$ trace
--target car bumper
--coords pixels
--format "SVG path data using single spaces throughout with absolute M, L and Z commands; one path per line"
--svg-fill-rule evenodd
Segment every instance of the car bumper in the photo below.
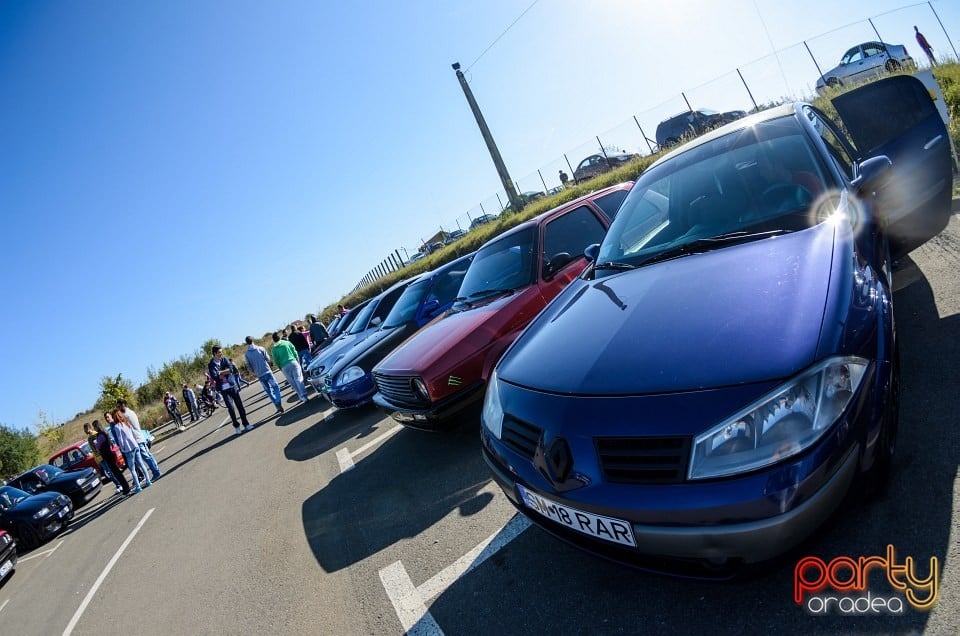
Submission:
M 103 481 L 98 476 L 96 483 L 89 482 L 69 495 L 75 508 L 79 508 L 97 497 L 102 488 Z
M 381 393 L 376 393 L 372 398 L 375 404 L 396 421 L 407 427 L 421 430 L 436 431 L 452 428 L 458 415 L 472 414 L 475 410 L 478 415 L 484 392 L 485 382 L 479 381 L 471 385 L 441 401 L 432 404 L 428 407 L 420 408 L 411 408 L 395 404 L 389 400 Z
M 359 379 L 346 385 L 340 386 L 324 387 L 321 393 L 325 399 L 338 408 L 343 409 L 358 407 L 369 403 L 371 399 L 377 390 L 371 373 L 367 373 Z
M 0 571 L 3 571 L 0 575 L 0 581 L 11 574 L 16 565 L 18 560 L 15 541 L 12 541 L 6 545 L 0 553 Z
M 74 516 L 74 507 L 72 503 L 68 503 L 55 514 L 49 516 L 42 520 L 36 529 L 41 540 L 44 541 L 53 537 L 63 530 Z

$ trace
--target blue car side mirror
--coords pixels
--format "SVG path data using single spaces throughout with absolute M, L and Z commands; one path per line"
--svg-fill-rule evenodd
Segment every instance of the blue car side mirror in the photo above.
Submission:
M 851 183 L 851 185 L 858 196 L 864 196 L 883 186 L 889 177 L 892 166 L 891 160 L 885 155 L 880 155 L 866 160 L 859 164 L 858 175 Z
M 584 251 L 584 255 L 590 263 L 596 262 L 599 253 L 600 244 L 590 244 Z

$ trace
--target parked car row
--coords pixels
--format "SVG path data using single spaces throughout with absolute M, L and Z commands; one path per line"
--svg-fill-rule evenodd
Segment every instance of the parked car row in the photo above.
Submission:
M 633 184 L 614 186 L 555 208 L 488 241 L 470 259 L 450 308 L 431 320 L 423 292 L 438 271 L 410 282 L 384 324 L 365 340 L 324 365 L 321 389 L 335 405 L 343 387 L 345 408 L 371 399 L 405 427 L 430 430 L 479 424 L 483 456 L 506 496 L 520 512 L 556 536 L 596 555 L 642 567 L 668 560 L 723 572 L 780 555 L 817 530 L 851 491 L 881 489 L 892 467 L 899 425 L 900 367 L 892 304 L 892 262 L 941 231 L 949 219 L 952 175 L 947 133 L 927 89 L 915 77 L 894 75 L 833 99 L 842 127 L 808 103 L 789 104 L 728 123 L 658 160 Z M 390 331 L 409 323 L 408 337 L 395 347 Z

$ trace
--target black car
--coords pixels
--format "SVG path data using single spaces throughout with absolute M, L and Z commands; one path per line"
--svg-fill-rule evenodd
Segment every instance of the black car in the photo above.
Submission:
M 59 493 L 69 496 L 75 508 L 80 508 L 98 495 L 102 486 L 100 477 L 96 470 L 90 468 L 74 471 L 64 471 L 49 464 L 42 464 L 8 481 L 8 485 L 33 494 L 50 491 Z
M 0 487 L 0 528 L 14 534 L 19 545 L 26 549 L 32 549 L 54 536 L 65 527 L 74 514 L 73 506 L 69 498 L 57 492 L 45 492 L 33 495 L 8 485 Z
M 690 111 L 686 111 L 662 121 L 657 127 L 655 135 L 658 146 L 662 149 L 670 148 L 683 140 L 695 137 L 717 127 L 737 120 L 745 116 L 745 111 L 739 110 L 720 112 L 708 109 L 695 109 Z

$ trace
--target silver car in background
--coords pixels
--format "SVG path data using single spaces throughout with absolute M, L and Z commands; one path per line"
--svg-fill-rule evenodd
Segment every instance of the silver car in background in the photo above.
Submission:
M 877 41 L 873 41 L 860 44 L 849 49 L 842 57 L 839 65 L 823 73 L 822 77 L 816 82 L 816 89 L 819 93 L 827 87 L 840 87 L 876 76 L 885 71 L 894 72 L 913 66 L 913 60 L 903 45 L 889 44 Z

